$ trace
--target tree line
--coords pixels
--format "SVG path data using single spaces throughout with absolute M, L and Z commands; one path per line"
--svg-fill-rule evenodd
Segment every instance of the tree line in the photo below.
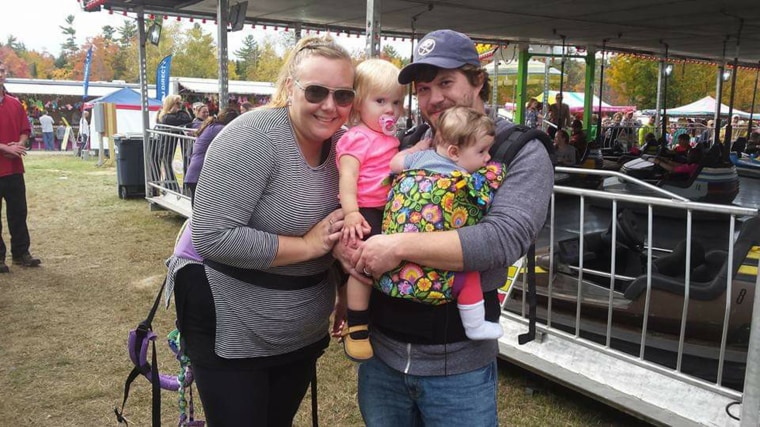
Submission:
M 83 80 L 85 58 L 90 45 L 93 49 L 89 81 L 103 81 L 122 80 L 128 82 L 139 82 L 138 39 L 137 24 L 128 18 L 117 28 L 107 25 L 102 27 L 102 33 L 79 44 L 73 15 L 69 15 L 59 28 L 63 37 L 58 56 L 27 49 L 22 41 L 11 35 L 0 46 L 0 58 L 4 58 L 11 77 L 66 80 Z M 146 44 L 146 57 L 149 83 L 155 83 L 155 68 L 166 55 L 173 54 L 171 74 L 176 76 L 206 78 L 218 78 L 218 50 L 214 36 L 197 23 L 186 29 L 180 22 L 163 21 L 160 45 Z M 606 60 L 603 99 L 614 105 L 635 105 L 640 109 L 656 108 L 658 62 L 652 60 L 622 55 L 610 55 Z M 228 75 L 231 80 L 266 81 L 274 82 L 284 61 L 285 53 L 296 44 L 295 32 L 291 30 L 270 33 L 260 41 L 250 34 L 245 37 L 241 48 L 233 52 L 236 58 L 228 60 Z M 666 107 L 670 108 L 689 103 L 708 95 L 715 96 L 717 67 L 712 64 L 676 63 L 668 84 Z M 738 69 L 734 107 L 748 111 L 751 107 L 757 70 Z M 585 63 L 578 60 L 566 60 L 563 90 L 581 92 L 584 88 Z M 382 56 L 401 67 L 410 61 L 390 45 L 384 45 Z M 514 100 L 514 86 L 497 84 L 498 99 L 500 103 Z M 536 96 L 543 92 L 543 84 L 535 83 L 528 86 L 528 96 Z M 722 103 L 729 103 L 729 83 L 724 85 Z M 358 50 L 351 53 L 357 63 L 364 59 L 364 52 Z M 560 69 L 560 59 L 551 59 L 550 65 Z M 597 81 L 602 61 L 597 61 Z M 598 80 L 594 86 L 598 94 Z M 553 84 L 551 89 L 558 90 Z

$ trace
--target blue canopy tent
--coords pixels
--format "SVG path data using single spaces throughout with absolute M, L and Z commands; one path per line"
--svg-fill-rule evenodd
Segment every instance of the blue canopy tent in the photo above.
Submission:
M 120 134 L 143 133 L 140 93 L 130 88 L 122 88 L 104 96 L 92 100 L 85 103 L 85 108 L 89 109 L 94 107 L 97 103 L 104 103 L 113 104 L 116 114 L 116 133 Z M 161 109 L 161 102 L 153 98 L 149 98 L 149 111 L 153 112 Z M 155 123 L 156 114 L 149 114 L 150 124 L 151 128 Z M 91 120 L 91 132 L 94 131 L 93 126 L 95 120 Z

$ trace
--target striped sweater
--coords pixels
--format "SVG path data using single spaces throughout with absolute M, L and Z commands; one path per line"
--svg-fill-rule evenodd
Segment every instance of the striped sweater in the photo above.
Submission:
M 329 155 L 321 165 L 313 168 L 306 162 L 295 139 L 287 108 L 261 109 L 237 118 L 223 129 L 209 147 L 196 191 L 192 235 L 193 244 L 203 258 L 232 266 L 291 276 L 313 275 L 327 270 L 334 261 L 330 255 L 295 264 L 270 268 L 278 249 L 278 235 L 302 236 L 314 225 L 338 207 L 338 174 L 335 157 L 335 144 L 344 131 L 340 131 L 333 136 Z M 325 337 L 335 297 L 335 283 L 327 278 L 314 287 L 287 291 L 246 283 L 206 267 L 216 311 L 217 323 L 215 352 L 223 358 L 246 358 L 272 356 L 297 350 Z

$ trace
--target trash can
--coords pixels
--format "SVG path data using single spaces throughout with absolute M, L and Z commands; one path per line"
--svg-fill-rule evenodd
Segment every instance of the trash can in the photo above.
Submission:
M 143 134 L 132 134 L 130 135 L 114 135 L 114 141 L 117 172 L 117 182 L 118 194 L 121 199 L 126 199 L 132 197 L 145 197 L 145 176 L 143 146 Z

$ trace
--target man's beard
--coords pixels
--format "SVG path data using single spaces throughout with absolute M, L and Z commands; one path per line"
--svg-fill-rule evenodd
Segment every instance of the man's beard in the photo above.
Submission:
M 437 126 L 436 120 L 431 119 L 435 114 L 439 114 L 448 109 L 455 106 L 473 107 L 473 98 L 471 94 L 467 93 L 461 100 L 461 102 L 453 102 L 449 99 L 445 99 L 441 102 L 433 106 L 429 106 L 427 113 L 423 114 L 423 116 L 428 124 L 435 130 Z

